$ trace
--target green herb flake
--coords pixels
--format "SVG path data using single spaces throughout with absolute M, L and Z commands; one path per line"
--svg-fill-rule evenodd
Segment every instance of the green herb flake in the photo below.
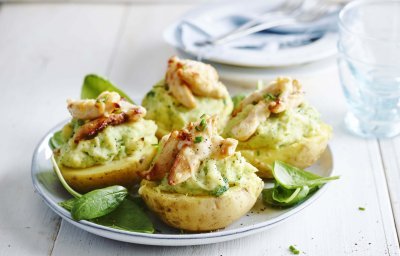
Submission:
M 204 131 L 204 130 L 207 126 L 206 120 L 204 119 L 202 119 L 199 125 L 198 125 L 194 128 L 198 131 Z
M 203 114 L 199 117 L 202 119 L 206 117 L 206 114 Z
M 274 101 L 278 98 L 276 96 L 270 93 L 268 93 L 264 95 L 264 99 L 272 101 Z
M 300 254 L 300 251 L 292 245 L 291 246 L 290 244 L 289 249 L 291 252 L 291 253 L 296 255 Z
M 358 207 L 358 210 L 363 211 L 365 211 L 367 209 L 363 207 Z
M 211 192 L 212 195 L 218 197 L 220 196 L 228 190 L 228 187 L 226 186 L 218 186 L 216 189 Z
M 198 136 L 196 137 L 195 138 L 194 143 L 199 143 L 203 141 L 203 137 L 202 136 Z

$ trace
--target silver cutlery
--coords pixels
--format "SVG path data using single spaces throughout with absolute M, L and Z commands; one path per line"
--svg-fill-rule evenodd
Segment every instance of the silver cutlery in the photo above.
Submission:
M 323 1 L 316 1 L 313 5 L 307 8 L 295 8 L 291 10 L 289 14 L 282 12 L 274 19 L 267 19 L 257 23 L 256 19 L 249 22 L 256 24 L 251 26 L 244 28 L 237 29 L 221 36 L 194 43 L 196 46 L 217 45 L 225 44 L 229 42 L 263 30 L 269 29 L 285 25 L 289 25 L 298 23 L 303 24 L 310 23 L 317 20 L 321 18 L 326 14 L 336 12 L 340 10 L 341 4 L 334 4 Z

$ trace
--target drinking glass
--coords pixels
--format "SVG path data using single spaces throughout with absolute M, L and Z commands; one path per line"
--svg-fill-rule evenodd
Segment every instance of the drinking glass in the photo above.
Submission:
M 400 134 L 400 1 L 380 0 L 382 1 L 353 1 L 344 7 L 339 16 L 339 40 L 338 45 L 339 55 L 338 62 L 340 79 L 349 110 L 345 118 L 345 123 L 348 129 L 354 133 L 363 137 L 392 137 Z

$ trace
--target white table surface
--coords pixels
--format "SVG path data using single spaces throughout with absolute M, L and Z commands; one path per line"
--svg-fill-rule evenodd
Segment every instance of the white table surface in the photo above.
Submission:
M 342 120 L 346 110 L 335 66 L 329 73 L 302 77 L 307 97 L 320 111 L 324 119 L 334 127 L 334 137 L 330 144 L 333 151 L 335 172 L 341 176 L 318 201 L 285 222 L 269 230 L 245 238 L 217 244 L 185 247 L 156 247 L 124 243 L 99 237 L 81 230 L 63 221 L 49 209 L 34 191 L 30 176 L 31 159 L 34 148 L 42 136 L 57 123 L 68 117 L 65 101 L 67 97 L 78 98 L 84 74 L 93 72 L 107 76 L 132 96 L 142 95 L 163 76 L 167 58 L 176 52 L 164 43 L 162 37 L 163 28 L 194 5 L 180 3 L 166 4 L 164 0 L 158 4 L 147 4 L 143 1 L 139 4 L 132 3 L 118 4 L 48 4 L 44 3 L 28 4 L 2 4 L 0 11 L 0 114 L 1 118 L 0 169 L 0 255 L 225 255 L 291 255 L 287 246 L 294 244 L 306 255 L 372 255 L 399 255 L 400 207 L 400 138 L 384 140 L 366 140 L 350 136 L 343 127 Z M 358 207 L 365 207 L 366 211 L 359 211 Z M 233 92 L 240 89 L 229 87 Z

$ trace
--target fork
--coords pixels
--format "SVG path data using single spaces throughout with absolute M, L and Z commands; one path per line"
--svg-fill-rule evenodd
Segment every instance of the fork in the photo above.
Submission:
M 330 5 L 325 2 L 316 1 L 312 7 L 305 9 L 300 9 L 296 8 L 290 12 L 295 15 L 290 16 L 283 14 L 279 19 L 273 20 L 269 20 L 261 22 L 253 26 L 230 32 L 222 36 L 195 43 L 195 45 L 199 46 L 214 45 L 220 45 L 243 37 L 263 30 L 269 29 L 280 26 L 293 24 L 298 23 L 309 23 L 319 19 L 328 12 Z
M 302 0 L 287 0 L 282 4 L 277 7 L 262 14 L 255 18 L 248 21 L 237 28 L 229 32 L 214 39 L 215 40 L 216 40 L 225 36 L 229 34 L 238 32 L 251 27 L 258 24 L 264 20 L 272 15 L 290 15 L 300 9 L 301 7 L 306 1 Z

